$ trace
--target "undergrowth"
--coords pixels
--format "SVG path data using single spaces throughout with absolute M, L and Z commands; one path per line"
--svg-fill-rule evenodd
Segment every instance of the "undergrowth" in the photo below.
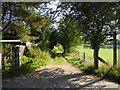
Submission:
M 16 69 L 12 64 L 12 61 L 11 60 L 6 62 L 4 65 L 5 65 L 5 70 L 2 70 L 2 73 L 3 79 L 6 78 L 13 78 L 17 76 L 23 75 L 30 72 L 34 71 L 34 70 L 43 66 L 44 66 L 50 62 L 51 59 L 52 61 L 51 54 L 50 56 L 49 52 L 39 50 L 30 48 L 31 49 L 26 49 L 28 50 L 26 56 L 21 56 L 20 61 L 20 67 Z

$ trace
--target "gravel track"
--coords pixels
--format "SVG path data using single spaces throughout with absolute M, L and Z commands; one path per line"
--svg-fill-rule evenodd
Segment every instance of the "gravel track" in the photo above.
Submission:
M 34 72 L 26 74 L 26 75 L 19 77 L 16 78 L 12 80 L 3 80 L 3 88 L 101 88 L 99 89 L 106 88 L 115 88 L 117 89 L 119 85 L 115 83 L 106 81 L 98 78 L 98 77 L 85 73 L 84 73 L 78 69 L 74 67 L 65 61 L 65 63 L 61 65 L 56 65 L 50 64 L 43 67 L 35 70 Z

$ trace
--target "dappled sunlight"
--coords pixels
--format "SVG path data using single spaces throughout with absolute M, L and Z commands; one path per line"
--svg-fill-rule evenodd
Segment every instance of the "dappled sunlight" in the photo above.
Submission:
M 8 82 L 3 82 L 3 87 L 6 88 L 10 88 L 8 87 L 13 88 L 99 88 L 110 87 L 108 86 L 112 85 L 116 87 L 114 83 L 107 83 L 106 85 L 106 81 L 103 81 L 103 80 L 96 77 L 91 74 L 85 73 L 80 71 L 69 64 L 68 63 L 65 65 L 48 65 L 41 68 L 40 69 L 26 75 L 18 78 L 12 81 Z

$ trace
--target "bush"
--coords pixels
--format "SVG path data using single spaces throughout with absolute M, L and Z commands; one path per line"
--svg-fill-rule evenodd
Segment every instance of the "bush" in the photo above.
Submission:
M 29 47 L 25 50 L 28 50 L 26 53 L 27 56 L 21 56 L 20 61 L 21 63 L 20 68 L 17 69 L 17 70 L 13 67 L 11 70 L 12 64 L 11 62 L 6 62 L 5 65 L 5 70 L 1 71 L 3 72 L 3 78 L 9 78 L 25 74 L 34 70 L 43 66 L 44 66 L 49 63 L 50 60 L 52 59 L 49 53 L 50 52 L 43 51 L 36 49 L 34 49 Z M 27 57 L 28 56 L 30 57 Z
M 45 65 L 51 60 L 51 56 L 50 56 L 49 52 L 43 51 L 36 49 L 30 48 L 28 49 L 30 52 L 30 56 L 35 57 L 33 58 L 32 58 L 24 56 L 21 57 L 21 67 L 26 67 L 33 68 L 37 68 Z
M 45 51 L 41 51 L 40 48 L 36 48 L 26 47 L 25 52 L 25 56 L 32 58 L 37 58 L 50 59 L 51 57 L 49 53 L 50 52 Z
M 21 63 L 20 67 L 16 70 L 15 68 L 7 70 L 8 71 L 2 71 L 3 73 L 3 78 L 12 78 L 18 76 L 23 75 L 32 71 L 43 66 L 44 66 L 49 63 L 49 59 L 39 58 L 31 58 L 24 56 L 22 56 L 21 59 Z
M 21 68 L 20 66 L 21 69 L 26 71 L 29 72 L 33 70 L 42 66 L 45 66 L 48 62 L 49 60 L 46 59 L 45 61 L 42 57 L 41 59 L 37 58 L 29 58 L 25 56 L 22 56 L 21 59 Z
M 57 43 L 55 47 L 54 45 L 54 48 L 51 50 L 53 57 L 58 56 L 60 56 L 64 51 L 63 46 L 61 44 Z

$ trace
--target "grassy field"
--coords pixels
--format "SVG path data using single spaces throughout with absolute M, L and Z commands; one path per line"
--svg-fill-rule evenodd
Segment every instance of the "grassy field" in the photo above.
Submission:
M 89 48 L 85 48 L 81 46 L 78 46 L 71 49 L 75 51 L 73 52 L 78 52 L 75 54 L 76 53 L 71 53 L 71 55 L 73 55 L 77 57 L 80 57 L 83 61 L 83 56 L 85 52 L 85 60 L 86 64 L 90 64 L 88 65 L 92 64 L 91 65 L 94 63 L 93 56 L 93 49 Z M 106 61 L 106 62 L 112 66 L 113 64 L 113 49 L 107 49 L 101 48 L 99 51 L 99 57 L 100 57 Z M 118 50 L 117 51 L 117 61 L 120 61 L 120 52 L 119 54 L 120 50 L 120 49 Z M 102 67 L 100 66 L 104 67 L 105 65 L 99 61 L 99 66 Z

